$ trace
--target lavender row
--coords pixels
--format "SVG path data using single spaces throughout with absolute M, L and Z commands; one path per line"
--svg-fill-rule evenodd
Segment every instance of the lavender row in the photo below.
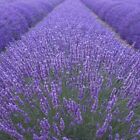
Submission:
M 116 30 L 116 32 L 120 34 L 122 38 L 128 42 L 130 44 L 139 49 L 140 47 L 140 35 L 139 37 L 140 32 L 139 13 L 140 12 L 139 5 L 140 4 L 138 0 L 133 1 L 127 0 L 123 1 L 117 0 L 118 1 L 110 0 L 97 0 L 99 1 L 93 0 L 81 0 L 102 19 L 110 25 Z
M 0 3 L 0 4 L 4 4 L 14 2 L 17 0 L 1 0 Z
M 140 77 L 139 73 L 140 63 L 140 54 L 122 44 L 120 40 L 117 39 L 113 32 L 108 29 L 78 0 L 73 1 L 68 0 L 59 6 L 41 23 L 32 31 L 23 37 L 22 40 L 13 43 L 7 51 L 0 56 L 0 111 L 0 139 L 35 140 L 74 140 L 79 139 L 90 140 L 94 139 L 111 140 L 138 140 L 140 136 L 139 99 L 140 101 L 139 93 Z
M 51 12 L 53 8 L 61 2 L 64 0 L 45 0 L 47 1 L 39 0 L 22 0 L 18 1 L 18 0 L 16 2 L 10 3 L 1 4 L 0 7 L 0 50 L 2 50 L 10 41 L 19 39 L 22 34 L 26 32 L 38 22 L 45 16 L 50 12 Z

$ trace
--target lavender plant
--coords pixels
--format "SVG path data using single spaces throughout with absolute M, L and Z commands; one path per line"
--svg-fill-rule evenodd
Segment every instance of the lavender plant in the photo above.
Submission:
M 30 1 L 23 0 L 25 1 L 16 1 L 12 3 L 8 4 L 1 4 L 0 9 L 0 50 L 3 50 L 10 41 L 16 40 L 20 38 L 22 34 L 23 34 L 29 30 L 29 28 L 33 27 L 37 22 L 42 20 L 48 13 L 52 11 L 55 6 L 61 2 L 63 1 L 61 0 L 54 0 L 52 1 L 48 0 L 44 1 L 40 0 L 28 0 Z
M 0 3 L 1 4 L 10 4 L 11 2 L 15 2 L 17 0 L 1 0 Z
M 102 19 L 114 28 L 116 32 L 120 34 L 120 36 L 130 44 L 139 49 L 139 12 L 139 2 L 138 0 L 132 1 L 127 0 L 123 1 L 118 0 L 118 1 L 109 0 L 107 1 L 103 0 L 97 1 L 87 0 L 89 1 L 83 0 L 82 1 Z
M 70 139 L 74 140 L 81 139 L 85 140 L 100 139 L 130 139 L 139 137 L 139 102 L 137 102 L 138 96 L 131 97 L 131 95 L 127 95 L 126 88 L 129 88 L 127 83 L 131 73 L 130 72 L 126 73 L 127 78 L 121 77 L 118 71 L 113 73 L 115 65 L 119 62 L 110 61 L 111 56 L 109 52 L 96 46 L 94 48 L 84 47 L 71 47 L 68 54 L 61 51 L 57 51 L 52 53 L 52 49 L 41 47 L 39 51 L 36 47 L 32 53 L 27 50 L 18 53 L 25 53 L 29 55 L 32 63 L 27 62 L 28 58 L 21 58 L 24 63 L 23 65 L 19 65 L 17 70 L 21 71 L 20 73 L 16 73 L 14 69 L 10 70 L 13 65 L 11 63 L 9 69 L 1 74 L 6 76 L 6 73 L 10 72 L 6 80 L 3 81 L 0 100 L 1 102 L 1 119 L 0 123 L 1 137 L 21 140 L 22 139 L 46 140 L 59 139 Z M 8 78 L 14 74 L 13 80 Z M 115 51 L 111 53 L 113 54 L 119 53 Z M 124 67 L 124 63 L 119 66 Z M 26 69 L 23 71 L 24 65 Z M 78 51 L 73 51 L 74 48 Z M 16 57 L 21 57 L 16 54 Z M 10 85 L 7 88 L 6 84 Z M 117 55 L 113 56 L 119 58 Z M 5 60 L 10 59 L 6 57 Z
M 140 136 L 139 98 L 139 71 L 140 65 L 139 60 L 140 56 L 138 52 L 126 47 L 125 44 L 121 44 L 120 40 L 115 37 L 113 33 L 100 23 L 92 13 L 78 0 L 74 1 L 68 0 L 58 7 L 49 15 L 45 21 L 36 27 L 34 31 L 23 37 L 21 41 L 18 41 L 10 45 L 8 50 L 0 55 L 0 111 L 0 139 L 35 140 L 87 140 L 100 139 L 105 140 L 107 139 L 114 140 L 125 139 L 123 140 L 133 139 L 138 140 Z

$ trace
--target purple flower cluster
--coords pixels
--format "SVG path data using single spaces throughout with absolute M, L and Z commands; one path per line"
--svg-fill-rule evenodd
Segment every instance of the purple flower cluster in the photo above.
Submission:
M 28 140 L 91 140 L 95 139 L 110 140 L 138 140 L 140 137 L 140 119 L 139 115 L 140 103 L 139 105 L 140 97 L 139 93 L 140 81 L 139 69 L 140 69 L 139 53 L 130 48 L 114 35 L 116 34 L 111 31 L 91 12 L 79 0 L 67 0 L 56 8 L 41 22 L 31 31 L 24 35 L 21 40 L 11 43 L 9 47 L 5 53 L 1 53 L 0 58 L 0 137 L 7 139 Z
M 22 34 L 26 32 L 38 22 L 43 19 L 43 17 L 47 15 L 50 11 L 51 12 L 54 7 L 61 2 L 63 1 L 61 0 L 45 0 L 47 1 L 41 0 L 18 0 L 13 2 L 0 4 L 0 50 L 3 50 L 10 41 L 19 39 L 20 38 Z
M 139 0 L 132 0 L 134 1 L 128 0 L 116 0 L 118 1 L 112 0 L 82 0 L 83 4 L 84 3 L 92 10 L 102 19 L 114 28 L 116 32 L 120 34 L 122 38 L 128 42 L 130 44 L 139 49 L 140 47 L 140 38 L 139 34 L 140 32 L 139 13 L 140 12 L 139 5 L 140 4 Z

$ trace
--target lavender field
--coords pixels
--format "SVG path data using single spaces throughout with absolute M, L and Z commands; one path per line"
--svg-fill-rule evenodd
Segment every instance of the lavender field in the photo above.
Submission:
M 46 0 L 0 0 L 0 140 L 140 140 L 140 51 L 140 34 L 139 9 L 140 1 L 138 0 L 131 1 L 129 0 Z

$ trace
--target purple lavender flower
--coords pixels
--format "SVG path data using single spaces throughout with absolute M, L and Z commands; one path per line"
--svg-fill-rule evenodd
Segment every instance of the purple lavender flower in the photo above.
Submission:
M 117 100 L 117 96 L 115 95 L 116 89 L 113 89 L 113 90 L 110 96 L 110 100 L 108 101 L 107 110 L 108 112 L 112 112 L 111 111 Z
M 66 137 L 61 138 L 64 140 L 70 140 Z
M 64 118 L 60 118 L 60 123 L 59 127 L 62 132 L 65 128 L 65 123 L 63 119 Z
M 105 134 L 112 119 L 112 114 L 107 114 L 107 116 L 102 126 L 100 126 L 102 127 L 98 129 L 96 133 L 96 136 L 100 138 L 102 138 L 104 134 Z
M 128 122 L 130 122 L 132 119 L 134 115 L 134 111 L 132 109 L 132 112 L 131 110 L 125 120 Z
M 140 129 L 138 129 L 139 130 L 135 133 L 139 136 L 140 136 Z
M 42 134 L 48 134 L 50 127 L 50 125 L 47 119 L 42 120 L 40 122 L 40 126 L 42 130 Z
M 57 136 L 60 136 L 60 131 L 57 125 L 57 124 L 54 123 L 53 126 L 53 130 Z
M 120 140 L 120 136 L 117 132 L 117 134 L 115 134 L 115 140 Z
M 79 124 L 83 121 L 81 113 L 79 106 L 76 102 L 71 99 L 68 100 L 64 98 L 64 100 L 63 98 L 64 104 L 66 108 L 66 109 L 70 115 L 74 120 L 77 124 Z

